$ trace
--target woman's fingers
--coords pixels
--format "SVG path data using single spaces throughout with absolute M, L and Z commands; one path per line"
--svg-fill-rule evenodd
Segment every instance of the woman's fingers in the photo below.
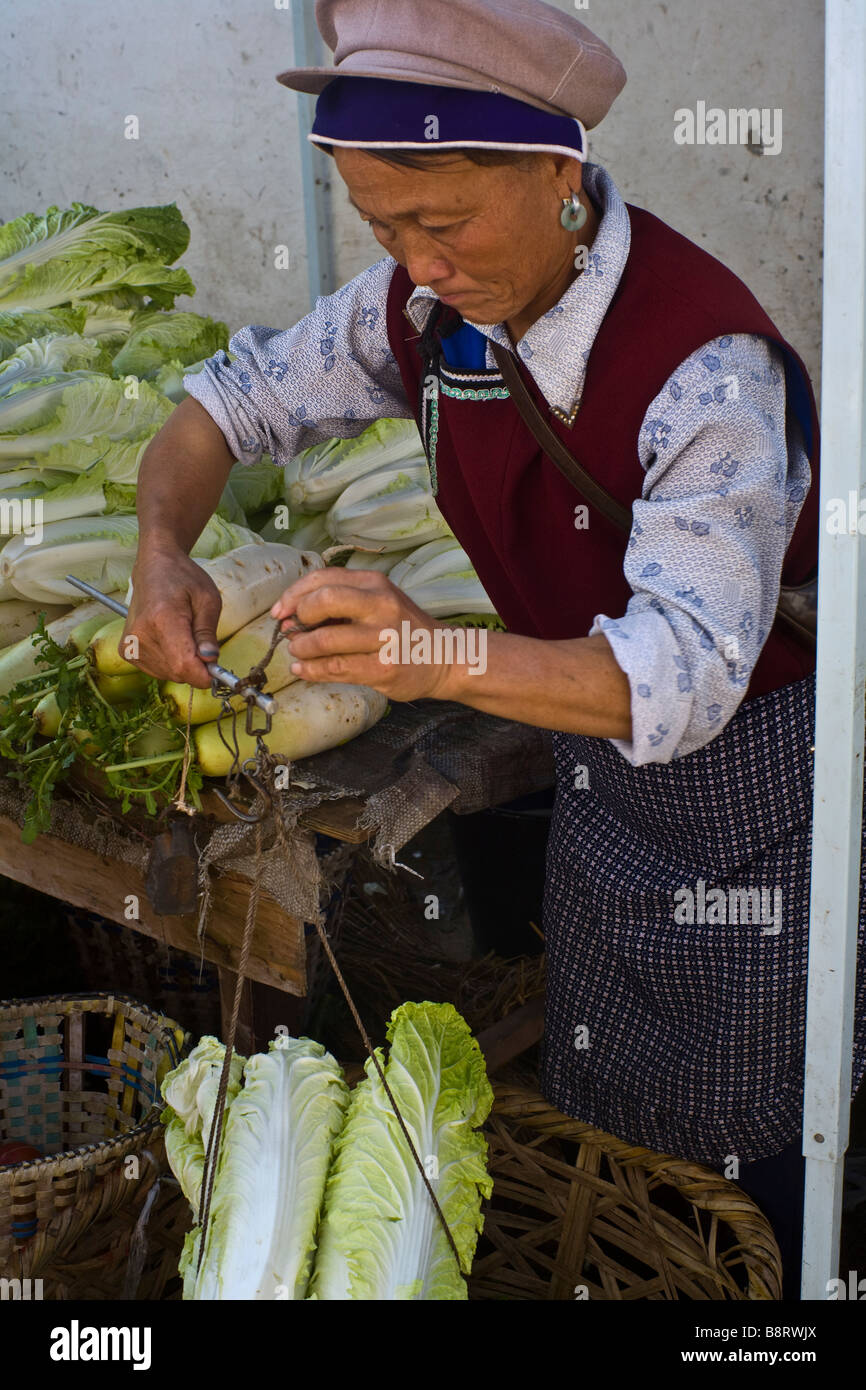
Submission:
M 217 652 L 216 629 L 222 602 L 218 591 L 208 574 L 181 552 L 167 554 L 139 555 L 134 574 L 132 603 L 120 647 L 122 654 L 128 654 L 124 644 L 126 637 L 136 637 L 138 654 L 127 658 L 149 676 L 186 683 L 205 689 L 210 682 L 204 661 L 214 659 Z
M 381 628 L 374 624 L 360 621 L 319 627 L 310 632 L 299 632 L 286 638 L 292 658 L 309 661 L 323 657 L 344 654 L 370 653 L 377 657 L 382 645 Z
M 385 592 L 390 586 L 386 576 L 378 572 L 357 570 L 347 571 L 338 566 L 309 572 L 288 588 L 270 610 L 271 616 L 280 621 L 295 615 L 298 604 L 302 599 L 324 588 L 333 590 L 348 589 L 370 592 Z M 325 616 L 341 616 L 337 612 Z
M 291 670 L 299 679 L 309 682 L 338 682 L 368 686 L 386 693 L 393 682 L 393 670 L 380 661 L 378 654 L 363 652 L 358 654 L 344 653 L 324 656 L 316 659 L 293 662 Z
M 371 626 L 387 626 L 398 620 L 403 607 L 398 591 L 392 587 L 390 592 L 363 589 L 345 585 L 321 586 L 314 592 L 305 594 L 295 601 L 292 617 L 284 621 L 284 629 L 291 630 L 295 621 L 308 627 L 331 620 L 343 625 L 359 622 Z

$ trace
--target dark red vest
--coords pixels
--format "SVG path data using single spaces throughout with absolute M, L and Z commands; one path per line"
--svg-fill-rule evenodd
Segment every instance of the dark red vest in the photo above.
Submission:
M 640 496 L 645 474 L 638 456 L 639 432 L 648 407 L 678 366 L 702 345 L 727 334 L 748 333 L 766 336 L 785 350 L 788 393 L 799 392 L 813 479 L 787 553 L 781 582 L 796 585 L 811 577 L 817 568 L 819 427 L 814 396 L 804 365 L 742 281 L 716 259 L 646 211 L 627 204 L 631 222 L 631 249 L 618 287 L 592 347 L 581 405 L 571 429 L 551 412 L 533 378 L 522 368 L 524 380 L 546 418 L 587 471 L 627 508 Z M 509 631 L 551 640 L 586 636 L 597 613 L 621 617 L 632 594 L 622 569 L 628 537 L 590 506 L 588 529 L 575 529 L 575 507 L 584 500 L 544 455 L 510 399 L 459 399 L 439 392 L 436 453 L 439 507 L 470 559 Z M 424 369 L 417 333 L 403 311 L 414 286 L 404 267 L 395 268 L 386 305 L 388 334 L 408 397 L 423 433 L 421 386 Z M 799 680 L 814 670 L 814 655 L 775 625 L 765 643 L 745 695 L 747 699 Z M 482 385 L 502 382 L 495 372 Z

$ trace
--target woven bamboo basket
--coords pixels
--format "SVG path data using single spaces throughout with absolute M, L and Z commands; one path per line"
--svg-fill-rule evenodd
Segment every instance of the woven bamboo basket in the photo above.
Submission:
M 501 1084 L 494 1086 L 496 1101 L 486 1128 L 494 1186 L 470 1281 L 470 1298 L 492 1300 L 777 1300 L 781 1298 L 781 1257 L 771 1227 L 754 1202 L 734 1184 L 708 1168 L 627 1143 L 552 1109 L 537 1092 Z
M 768 1223 L 749 1197 L 710 1169 L 628 1144 L 552 1110 L 537 1092 L 497 1084 L 495 1106 L 485 1128 L 494 1187 L 469 1284 L 470 1299 L 503 1301 L 562 1300 L 760 1300 L 781 1298 L 781 1271 L 778 1249 Z M 62 1256 L 56 1250 L 44 1268 L 45 1299 L 180 1299 L 178 1261 L 192 1218 L 188 1204 L 170 1176 L 161 1175 L 146 1194 L 139 1183 L 131 1202 L 107 1219 L 91 1225 Z M 161 1136 L 157 1135 L 149 1148 L 161 1158 Z
M 175 1022 L 124 996 L 99 994 L 10 1001 L 0 1005 L 0 1140 L 16 1140 L 38 1148 L 46 1157 L 0 1169 L 0 1277 L 23 1278 L 38 1276 L 82 1239 L 91 1227 L 136 1202 L 165 1167 L 161 1145 L 160 1082 L 187 1051 L 190 1038 Z
M 191 1207 L 167 1168 L 149 1187 L 137 1183 L 134 1198 L 109 1217 L 91 1225 L 65 1254 L 54 1253 L 42 1271 L 43 1300 L 102 1301 L 129 1300 L 141 1301 L 180 1300 L 182 1287 L 178 1264 L 185 1236 L 193 1223 Z M 160 1160 L 162 1156 L 162 1138 L 158 1135 L 148 1149 Z

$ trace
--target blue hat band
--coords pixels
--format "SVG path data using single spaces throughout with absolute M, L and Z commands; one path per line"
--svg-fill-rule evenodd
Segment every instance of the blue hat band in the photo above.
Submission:
M 357 148 L 444 149 L 462 147 L 525 151 L 563 152 L 582 161 L 586 159 L 586 131 L 579 119 L 552 114 L 501 93 L 379 78 L 336 76 L 323 90 L 317 100 L 310 141 Z

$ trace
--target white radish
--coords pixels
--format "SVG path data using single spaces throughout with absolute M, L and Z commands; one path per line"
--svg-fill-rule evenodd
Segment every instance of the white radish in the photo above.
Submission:
M 221 648 L 219 659 L 221 665 L 241 676 L 246 676 L 266 655 L 277 624 L 268 612 L 237 631 Z M 172 717 L 177 723 L 186 725 L 191 690 L 193 701 L 189 719 L 192 724 L 200 724 L 218 719 L 224 713 L 222 702 L 214 697 L 208 689 L 192 688 L 188 685 L 166 680 L 160 687 L 162 696 L 172 707 Z M 272 693 L 282 689 L 298 679 L 290 670 L 293 659 L 288 642 L 279 641 L 266 668 L 267 691 Z M 242 710 L 246 707 L 242 697 L 233 697 L 230 701 L 233 709 Z
M 388 706 L 387 697 L 369 687 L 337 683 L 312 683 L 298 681 L 276 693 L 277 713 L 273 716 L 271 732 L 263 740 L 272 754 L 289 762 L 308 757 L 347 742 L 373 726 L 384 714 Z M 205 776 L 222 777 L 231 770 L 233 759 L 230 720 L 226 719 L 198 726 L 193 733 L 198 764 Z M 241 719 L 237 719 L 236 730 L 240 762 L 256 754 L 256 737 L 245 734 Z M 220 724 L 229 746 L 225 746 L 220 735 Z
M 222 607 L 217 627 L 217 640 L 222 642 L 255 618 L 266 612 L 288 587 L 305 574 L 324 565 L 321 556 L 312 551 L 301 551 L 291 546 L 271 542 L 239 547 L 213 559 L 197 561 L 213 580 L 222 597 Z
M 44 664 L 36 661 L 42 649 L 34 643 L 32 635 L 22 639 L 0 652 L 0 696 L 7 694 L 12 687 L 19 682 L 34 677 L 47 669 Z M 66 646 L 71 635 L 80 624 L 91 618 L 101 617 L 104 623 L 107 609 L 98 601 L 91 601 L 77 606 L 63 616 L 47 624 L 46 631 L 59 646 Z M 115 592 L 112 597 L 120 598 Z

